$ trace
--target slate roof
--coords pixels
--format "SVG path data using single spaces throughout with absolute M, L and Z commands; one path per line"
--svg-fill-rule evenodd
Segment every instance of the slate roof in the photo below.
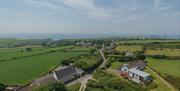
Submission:
M 128 69 L 136 67 L 137 69 L 141 70 L 145 68 L 146 64 L 143 60 L 135 60 L 137 61 L 133 61 L 128 64 L 128 68 L 130 68 Z
M 58 79 L 62 79 L 68 77 L 68 76 L 73 74 L 74 76 L 76 73 L 76 68 L 75 67 L 71 65 L 72 66 L 68 66 L 60 70 L 56 71 L 55 72 Z M 69 78 L 69 80 L 70 80 L 70 79 Z

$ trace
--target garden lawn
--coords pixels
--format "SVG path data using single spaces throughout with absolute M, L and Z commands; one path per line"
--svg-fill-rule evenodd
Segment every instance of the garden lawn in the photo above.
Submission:
M 142 46 L 118 46 L 115 50 L 119 51 L 120 52 L 125 52 L 129 51 L 133 52 L 140 51 L 142 50 Z
M 26 84 L 36 78 L 40 76 L 45 73 L 49 72 L 49 71 L 57 66 L 61 61 L 62 60 L 66 59 L 80 55 L 87 53 L 85 52 L 54 52 L 52 53 L 51 53 L 40 55 L 28 57 L 16 59 L 14 60 L 2 62 L 0 64 L 0 83 L 6 84 L 9 85 L 22 85 Z
M 122 62 L 116 61 L 111 63 L 111 68 L 116 69 L 117 69 L 123 65 L 123 64 L 127 64 L 127 62 Z

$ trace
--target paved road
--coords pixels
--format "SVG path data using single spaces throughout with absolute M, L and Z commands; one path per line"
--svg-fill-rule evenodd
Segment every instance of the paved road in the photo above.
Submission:
M 84 91 L 86 87 L 86 85 L 88 81 L 88 80 L 92 79 L 91 80 L 95 79 L 93 77 L 93 73 L 97 70 L 95 69 L 94 71 L 79 78 L 65 85 L 68 86 L 78 83 L 81 83 L 81 87 L 80 87 L 79 91 Z M 104 55 L 104 54 L 100 48 L 99 53 L 101 57 L 102 57 L 103 61 L 101 65 L 98 65 L 100 66 L 96 68 L 103 68 L 105 65 L 107 61 Z

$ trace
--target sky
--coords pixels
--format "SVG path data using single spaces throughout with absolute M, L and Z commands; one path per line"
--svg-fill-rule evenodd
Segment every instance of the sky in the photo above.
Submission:
M 180 0 L 0 0 L 1 13 L 0 11 L 1 19 L 0 18 L 1 27 L 1 33 L 39 33 L 60 34 L 161 34 L 159 35 L 180 34 Z

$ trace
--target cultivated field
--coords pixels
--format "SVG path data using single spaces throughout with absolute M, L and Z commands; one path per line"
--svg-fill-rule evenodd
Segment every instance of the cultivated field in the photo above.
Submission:
M 67 59 L 73 57 L 87 53 L 88 52 L 55 52 L 51 53 L 39 55 L 29 57 L 21 58 L 9 61 L 5 61 L 0 63 L 0 82 L 1 83 L 13 85 L 21 85 L 26 84 L 36 78 L 49 71 L 55 67 L 60 64 L 61 60 Z
M 150 50 L 149 49 L 145 51 L 145 54 L 148 55 L 162 55 L 174 57 L 175 56 L 180 56 L 180 49 L 172 49 L 162 48 L 164 49 L 156 48 L 158 49 Z
M 120 52 L 125 52 L 129 51 L 132 52 L 141 51 L 142 49 L 142 47 L 140 46 L 126 46 L 122 45 L 124 46 L 118 46 L 115 50 L 119 51 Z
M 142 44 L 148 43 L 159 42 L 163 43 L 167 42 L 171 43 L 176 42 L 180 42 L 180 40 L 156 40 L 150 39 L 152 40 L 133 40 L 121 41 L 118 43 L 144 43 Z

